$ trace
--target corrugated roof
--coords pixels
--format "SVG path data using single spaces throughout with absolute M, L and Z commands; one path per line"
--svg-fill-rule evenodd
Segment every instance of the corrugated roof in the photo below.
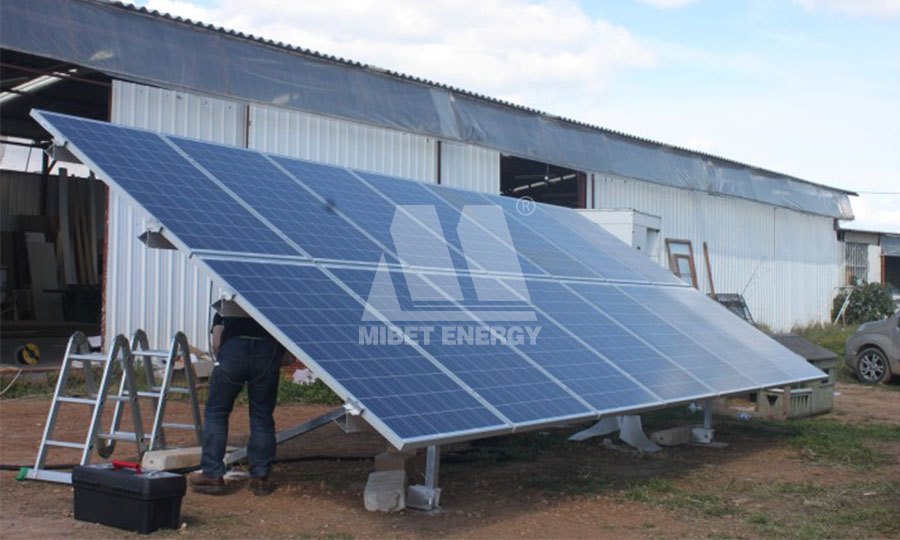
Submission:
M 555 115 L 436 82 L 128 4 L 91 0 L 5 0 L 2 5 L 4 13 L 1 37 L 4 47 L 59 59 L 139 81 L 196 90 L 354 120 L 493 148 L 507 153 L 595 172 L 605 172 L 690 189 L 697 189 L 756 200 L 793 209 L 843 218 L 853 217 L 847 196 L 855 193 L 713 155 L 631 135 Z M 159 41 L 149 57 L 143 34 L 154 35 Z M 155 25 L 162 23 L 174 31 L 157 36 L 164 27 L 140 25 L 134 16 Z M 200 32 L 213 39 L 202 39 L 174 28 Z M 295 57 L 294 63 L 264 50 Z M 334 65 L 334 72 L 324 73 L 322 66 Z
M 95 0 L 128 10 L 159 18 L 170 22 L 183 24 L 224 34 L 229 36 L 280 49 L 382 74 L 404 80 L 450 91 L 457 94 L 469 96 L 495 104 L 538 115 L 563 122 L 631 139 L 642 143 L 665 147 L 729 163 L 734 165 L 790 178 L 797 181 L 840 192 L 848 195 L 859 196 L 856 192 L 814 182 L 768 169 L 763 168 L 714 154 L 662 142 L 638 136 L 558 115 L 443 83 L 333 55 L 306 48 L 268 39 L 219 26 L 189 19 L 163 12 L 114 0 Z

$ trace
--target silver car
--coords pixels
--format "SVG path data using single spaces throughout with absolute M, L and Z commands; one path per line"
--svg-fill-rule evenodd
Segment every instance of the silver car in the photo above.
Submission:
M 866 323 L 860 326 L 859 330 L 846 341 L 845 345 L 846 363 L 863 383 L 888 383 L 893 375 L 900 375 L 900 311 L 887 319 Z

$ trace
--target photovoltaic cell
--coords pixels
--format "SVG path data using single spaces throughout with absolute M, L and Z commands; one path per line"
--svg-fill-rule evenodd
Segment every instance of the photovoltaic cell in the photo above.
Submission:
M 154 217 L 192 249 L 274 254 L 278 255 L 293 254 L 294 250 L 236 201 L 207 178 L 156 134 L 117 126 L 111 124 L 51 113 L 43 113 L 69 142 L 82 151 L 95 166 L 132 197 Z
M 739 341 L 743 347 L 750 348 L 758 362 L 754 363 L 749 357 L 741 368 L 748 371 L 752 370 L 760 381 L 767 376 L 774 377 L 783 373 L 791 380 L 798 381 L 822 378 L 822 372 L 805 360 L 734 315 L 719 303 L 707 298 L 690 288 L 667 289 L 659 291 L 667 298 L 678 300 L 693 317 L 700 317 L 713 329 L 723 336 Z M 768 372 L 769 364 L 773 364 L 778 369 Z
M 545 274 L 538 267 L 519 257 L 517 247 L 508 239 L 505 243 L 503 238 L 484 234 L 466 234 L 465 248 L 460 236 L 461 230 L 465 232 L 470 231 L 478 225 L 464 218 L 461 209 L 448 203 L 426 187 L 422 183 L 387 177 L 371 173 L 360 172 L 360 174 L 373 189 L 392 200 L 396 205 L 413 206 L 426 206 L 434 209 L 437 214 L 440 227 L 435 233 L 443 236 L 451 248 L 451 257 L 457 270 L 465 270 L 499 272 L 516 272 L 528 274 Z
M 535 267 L 539 269 L 537 273 L 563 277 L 600 278 L 599 274 L 593 271 L 574 258 L 563 252 L 542 238 L 534 235 L 530 229 L 516 220 L 508 220 L 507 225 L 515 248 L 523 262 L 523 272 L 527 275 L 536 273 L 529 270 Z M 478 193 L 450 188 L 443 188 L 439 186 L 426 186 L 433 192 L 455 207 L 461 213 L 466 205 L 479 205 L 492 204 Z
M 360 315 L 364 307 L 315 267 L 211 260 L 208 265 L 262 314 L 270 323 L 278 328 L 324 370 L 399 436 L 405 439 L 444 433 L 503 427 L 503 422 L 409 345 L 360 344 Z
M 638 251 L 614 237 L 600 226 L 576 212 L 556 206 L 538 203 L 538 207 L 543 209 L 544 213 L 554 220 L 560 223 L 584 240 L 591 244 L 595 250 L 599 250 L 629 268 L 632 277 L 626 279 L 640 281 L 641 277 L 653 283 L 673 285 L 683 285 L 683 282 L 669 271 L 657 264 L 648 264 L 648 256 Z
M 549 373 L 598 410 L 605 411 L 654 405 L 661 400 L 601 356 L 591 351 L 589 347 L 545 315 L 542 309 L 547 303 L 555 300 L 555 294 L 541 285 L 554 283 L 531 280 L 527 284 L 533 300 L 526 305 L 536 311 L 536 320 L 531 325 L 538 333 L 533 341 L 526 335 L 508 335 L 516 347 Z M 472 276 L 475 287 L 488 288 L 499 288 L 508 291 L 509 280 L 503 280 L 492 277 Z
M 549 205 L 535 204 L 533 212 L 520 212 L 518 200 L 513 198 L 494 195 L 490 196 L 482 195 L 487 202 L 501 206 L 504 210 L 508 221 L 516 221 L 524 226 L 528 237 L 541 237 L 558 249 L 590 269 L 596 274 L 605 279 L 646 281 L 644 277 L 612 257 L 606 252 L 596 249 L 589 242 L 549 217 L 550 213 Z M 598 235 L 608 235 L 601 228 Z
M 204 168 L 314 258 L 353 260 L 361 260 L 376 264 L 383 255 L 392 263 L 394 259 L 356 229 L 336 211 L 339 207 L 333 202 L 320 200 L 275 166 L 262 154 L 244 149 L 210 144 L 171 136 L 173 141 Z M 348 184 L 356 182 L 348 172 L 337 168 L 320 166 L 316 173 L 325 174 L 328 181 Z M 299 170 L 304 162 L 293 162 Z
M 717 393 L 753 387 L 753 381 L 742 375 L 737 371 L 724 359 L 715 356 L 629 296 L 627 293 L 637 287 L 620 287 L 608 285 L 571 284 L 572 289 L 657 350 L 662 351 L 667 357 Z
M 749 379 L 748 387 L 758 387 L 783 383 L 792 378 L 782 371 L 766 357 L 756 353 L 739 341 L 720 329 L 716 324 L 703 318 L 680 302 L 674 302 L 664 289 L 646 287 L 623 287 L 623 291 L 661 317 L 674 327 L 693 339 L 719 358 L 727 359 L 729 365 Z M 679 288 L 680 292 L 698 296 L 701 294 L 691 288 Z
M 419 327 L 434 326 L 438 334 L 421 346 L 439 362 L 455 374 L 514 423 L 531 423 L 543 420 L 576 416 L 590 417 L 592 412 L 505 344 L 498 342 L 477 343 L 476 329 L 485 325 L 474 319 L 469 325 L 458 320 L 439 327 L 431 314 L 435 307 L 430 305 L 424 311 L 429 312 L 420 322 L 410 321 L 406 324 Z M 368 298 L 375 278 L 371 270 L 333 269 L 334 274 L 363 298 Z M 397 296 L 402 307 L 411 311 L 420 310 L 406 293 L 402 285 L 402 277 L 395 272 L 391 272 Z M 462 280 L 465 297 L 474 297 L 474 290 Z
M 621 313 L 620 307 L 600 300 L 604 291 L 612 288 L 605 285 L 591 285 L 584 293 L 588 300 L 596 300 L 596 304 L 613 312 L 608 315 L 599 312 L 595 305 L 583 300 L 573 293 L 562 283 L 542 280 L 528 280 L 528 286 L 534 302 L 537 306 L 627 374 L 662 400 L 669 401 L 691 396 L 709 395 L 711 389 L 693 377 L 683 368 L 655 350 L 615 320 L 616 316 Z

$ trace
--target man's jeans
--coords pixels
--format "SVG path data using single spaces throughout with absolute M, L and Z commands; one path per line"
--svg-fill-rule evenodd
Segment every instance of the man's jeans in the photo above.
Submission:
M 209 394 L 206 402 L 202 441 L 203 445 L 201 464 L 203 474 L 209 477 L 221 477 L 226 473 L 223 460 L 226 449 L 229 417 L 237 396 L 245 383 L 248 387 L 250 430 L 250 436 L 247 452 L 252 477 L 268 476 L 275 451 L 276 440 L 273 413 L 276 404 L 282 347 L 273 341 L 252 338 L 234 337 L 222 344 L 217 359 L 218 365 L 213 369 L 209 383 Z

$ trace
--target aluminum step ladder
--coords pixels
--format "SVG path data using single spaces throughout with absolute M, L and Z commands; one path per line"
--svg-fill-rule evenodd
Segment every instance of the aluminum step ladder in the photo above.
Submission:
M 127 338 L 121 334 L 115 337 L 108 353 L 90 353 L 87 339 L 82 332 L 76 332 L 69 340 L 41 441 L 34 467 L 20 472 L 19 478 L 71 484 L 71 472 L 44 469 L 48 449 L 54 446 L 81 450 L 80 465 L 89 465 L 93 449 L 101 447 L 101 440 L 107 439 L 134 441 L 139 455 L 145 450 L 144 435 L 138 401 L 138 393 L 132 353 Z M 91 419 L 84 442 L 63 441 L 53 438 L 61 404 L 78 404 L 92 407 Z M 120 411 L 123 403 L 129 403 L 135 432 L 100 433 L 100 426 L 105 400 L 113 400 Z M 84 374 L 87 397 L 76 397 L 67 393 L 68 377 L 75 361 L 81 362 Z M 108 389 L 115 366 L 121 366 L 122 376 L 121 390 L 118 394 L 108 395 Z M 93 369 L 95 364 L 103 364 L 102 375 L 98 386 L 95 381 Z
M 165 429 L 177 429 L 193 431 L 197 445 L 201 446 L 202 423 L 196 388 L 195 378 L 188 341 L 184 333 L 176 331 L 169 350 L 149 350 L 147 334 L 139 329 L 134 333 L 131 343 L 131 350 L 135 361 L 141 360 L 147 390 L 137 392 L 138 398 L 149 398 L 153 405 L 154 419 L 146 441 L 146 449 L 151 451 L 166 448 Z M 187 395 L 191 409 L 193 423 L 183 423 L 165 422 L 166 403 L 170 394 Z M 185 376 L 185 387 L 172 387 L 172 382 L 176 361 L 182 359 Z M 117 400 L 114 409 L 109 434 L 118 433 L 119 424 L 121 419 L 123 400 Z M 101 438 L 107 440 L 107 444 L 98 450 L 101 457 L 108 458 L 114 450 L 116 441 L 121 439 L 101 434 Z M 160 380 L 155 377 L 154 358 L 164 364 Z M 124 378 L 119 389 L 119 397 L 127 394 Z

